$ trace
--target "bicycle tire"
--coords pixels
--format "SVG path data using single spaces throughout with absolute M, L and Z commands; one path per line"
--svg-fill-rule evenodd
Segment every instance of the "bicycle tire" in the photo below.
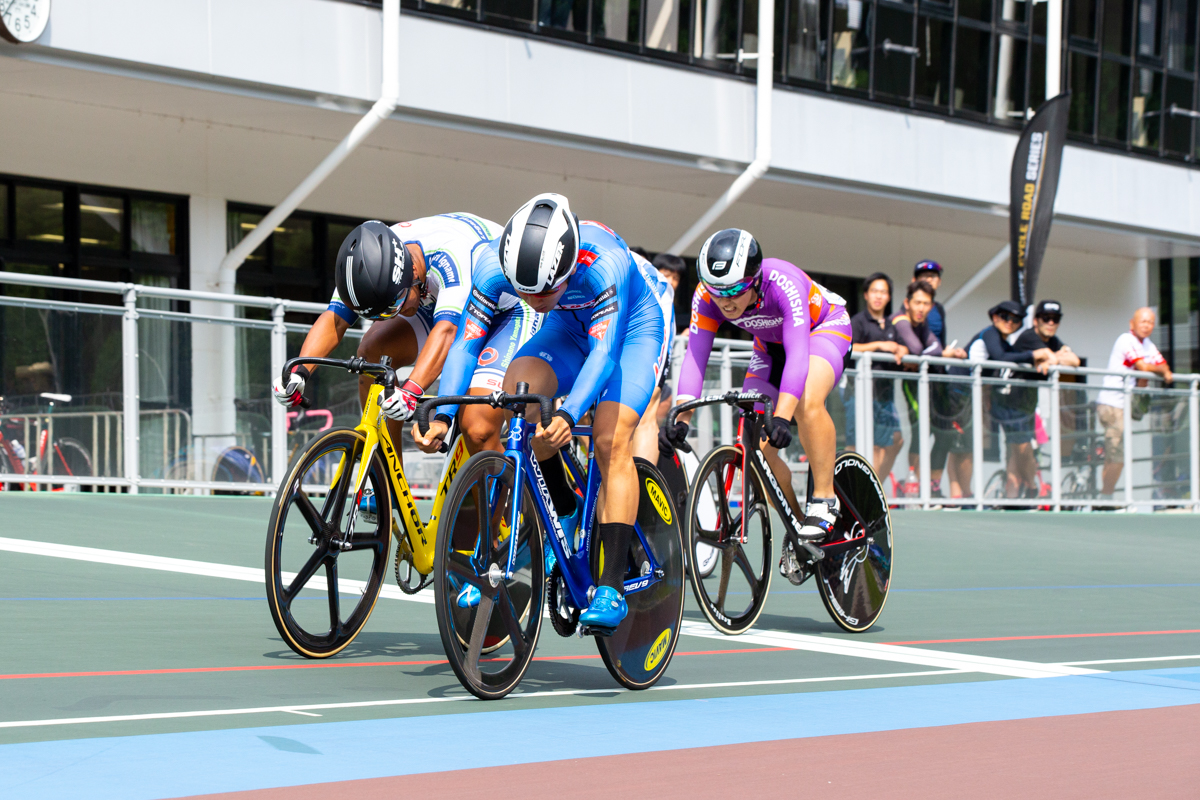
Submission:
M 735 515 L 733 505 L 742 498 L 729 496 L 732 486 L 746 479 L 742 467 L 742 453 L 731 444 L 714 449 L 702 461 L 691 484 L 686 516 L 688 551 L 688 572 L 694 595 L 703 614 L 717 630 L 727 635 L 739 635 L 754 625 L 763 610 L 770 586 L 772 571 L 772 539 L 770 510 L 765 486 L 755 470 L 750 470 L 749 501 L 750 517 L 745 517 L 746 507 Z M 705 575 L 704 562 L 697 551 L 700 546 L 715 548 L 719 554 L 717 564 Z M 715 528 L 706 528 L 702 505 L 711 502 L 715 507 Z M 741 579 L 731 595 L 729 589 L 735 566 Z M 747 542 L 738 542 L 744 516 L 746 520 Z M 749 599 L 735 608 L 729 604 L 744 596 Z
M 985 486 L 983 495 L 984 499 L 1004 499 L 1006 495 L 1007 472 L 1003 468 L 996 471 L 988 480 Z
M 91 457 L 86 447 L 79 440 L 69 437 L 62 437 L 53 441 L 51 449 L 54 467 L 54 474 L 82 477 L 94 477 L 94 471 Z M 71 485 L 81 491 L 94 491 L 95 486 L 79 484 Z
M 830 539 L 855 538 L 864 528 L 869 538 L 866 544 L 855 549 L 824 557 L 816 565 L 818 589 L 823 603 L 836 624 L 848 632 L 861 633 L 873 626 L 884 609 L 890 589 L 892 567 L 893 533 L 889 508 L 882 484 L 867 460 L 852 451 L 837 455 L 834 466 L 835 491 L 842 502 L 842 513 Z M 811 472 L 808 483 L 808 497 L 814 495 Z
M 386 575 L 391 536 L 390 527 L 391 516 L 388 470 L 378 449 L 372 456 L 366 483 L 374 492 L 378 506 L 374 530 L 356 527 L 350 539 L 350 550 L 342 550 L 336 540 L 345 538 L 347 525 L 360 523 L 350 490 L 360 465 L 366 437 L 358 430 L 342 427 L 329 429 L 313 440 L 293 461 L 277 493 L 270 520 L 265 553 L 266 594 L 273 621 L 283 640 L 293 651 L 308 658 L 329 658 L 349 645 L 366 624 L 378 598 Z M 303 607 L 292 608 L 321 568 L 325 571 L 324 584 L 328 630 L 317 631 L 322 616 Z M 330 454 L 343 452 L 332 483 L 319 482 L 330 487 L 319 510 L 302 488 L 320 478 L 317 467 Z M 346 567 L 359 569 L 367 578 L 360 585 L 346 584 L 347 594 L 359 594 L 348 615 L 342 615 L 340 595 L 343 583 L 340 571 L 344 561 Z M 299 525 L 294 525 L 285 547 L 285 530 L 293 509 L 297 510 Z M 303 565 L 294 574 L 288 569 L 298 562 Z M 363 565 L 359 552 L 371 560 L 369 566 Z
M 611 636 L 596 636 L 597 647 L 608 671 L 619 684 L 631 690 L 642 690 L 653 686 L 664 674 L 677 646 L 684 605 L 684 548 L 678 514 L 662 476 L 647 460 L 634 457 L 640 494 L 637 521 L 648 544 L 664 573 L 663 579 L 643 590 L 626 595 L 629 613 Z M 638 575 L 637 566 L 647 559 L 636 536 L 626 557 L 635 571 L 626 573 L 627 578 Z M 600 576 L 603 554 L 599 543 L 591 549 L 592 575 Z
M 523 520 L 527 521 L 518 528 L 518 566 L 512 577 L 493 586 L 487 575 L 508 556 L 510 534 L 504 535 L 499 522 L 506 517 L 515 489 L 515 467 L 509 459 L 495 452 L 477 453 L 464 465 L 452 483 L 440 519 L 434 570 L 435 606 L 439 632 L 445 653 L 458 680 L 472 695 L 485 700 L 502 698 L 517 687 L 531 664 L 541 628 L 544 587 L 543 539 L 540 521 L 528 486 L 521 486 Z M 478 606 L 465 610 L 458 607 L 457 598 L 464 582 L 476 585 L 482 596 Z M 508 639 L 486 652 L 487 637 L 493 633 L 492 622 L 496 609 Z M 475 554 L 465 554 L 464 535 L 475 544 Z M 481 613 L 486 621 L 479 626 Z M 478 513 L 486 505 L 487 514 Z

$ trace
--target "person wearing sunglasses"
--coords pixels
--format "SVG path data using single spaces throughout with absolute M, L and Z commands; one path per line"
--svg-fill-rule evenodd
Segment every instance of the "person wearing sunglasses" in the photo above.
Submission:
M 439 385 L 442 397 L 461 394 L 480 352 L 479 342 L 491 331 L 496 307 L 504 296 L 516 296 L 547 316 L 538 332 L 518 351 L 505 377 L 504 391 L 514 392 L 518 383 L 526 383 L 532 393 L 566 398 L 548 426 L 537 425 L 533 448 L 555 511 L 569 540 L 573 537 L 582 513 L 557 452 L 571 441 L 574 424 L 592 408 L 596 461 L 603 477 L 597 531 L 605 553 L 626 553 L 634 533 L 639 494 L 632 450 L 634 433 L 654 391 L 667 358 L 666 322 L 657 287 L 658 274 L 646 261 L 639 267 L 623 239 L 608 227 L 593 221 L 579 221 L 562 194 L 538 194 L 515 212 L 498 239 L 481 249 L 470 297 Z M 580 614 L 580 622 L 601 635 L 614 631 L 629 611 L 621 591 L 625 560 L 607 559 L 590 606 Z M 423 449 L 444 437 L 455 408 L 443 406 L 425 434 L 414 428 L 413 436 Z M 468 584 L 456 599 L 461 608 L 479 603 L 479 591 Z M 530 420 L 539 419 L 537 405 L 529 409 Z M 546 555 L 548 569 L 556 567 L 552 555 Z
M 1014 343 L 1015 349 L 1032 351 L 1043 347 L 1052 351 L 1052 358 L 1046 360 L 1045 367 L 1054 364 L 1072 367 L 1079 367 L 1081 362 L 1078 356 L 1057 336 L 1063 315 L 1062 306 L 1057 300 L 1043 300 L 1037 304 L 1034 314 L 1034 326 L 1021 332 Z M 1036 376 L 1030 376 L 1043 380 L 1048 378 L 1044 371 Z
M 694 398 L 702 392 L 703 378 L 718 327 L 726 321 L 754 335 L 754 348 L 742 390 L 765 393 L 774 401 L 774 413 L 763 429 L 768 445 L 762 450 L 794 513 L 803 520 L 800 537 L 812 541 L 826 538 L 839 517 L 840 505 L 833 488 L 833 469 L 836 452 L 836 430 L 824 402 L 840 378 L 852 338 L 852 326 L 842 298 L 818 285 L 796 265 L 776 258 L 765 258 L 757 241 L 748 231 L 730 228 L 715 233 L 702 245 L 697 264 L 700 282 L 693 295 L 689 341 L 677 387 L 677 404 Z M 790 470 L 778 454 L 791 443 L 790 423 L 797 422 L 800 441 L 808 458 L 814 482 L 814 490 L 802 515 L 794 492 Z M 663 429 L 663 446 L 676 446 L 686 438 L 691 413 L 683 413 L 674 427 Z
M 1007 468 L 1006 497 L 1015 498 L 1024 490 L 1037 489 L 1036 464 L 1032 452 L 1035 422 L 1036 392 L 1031 397 L 1016 386 L 1004 384 L 990 386 L 991 416 L 1005 432 L 1007 444 Z M 967 348 L 969 360 L 984 360 L 1033 365 L 1044 375 L 1055 354 L 1044 345 L 1030 349 L 1021 349 L 1007 341 L 1021 327 L 1024 312 L 1017 301 L 1007 300 L 992 307 L 988 313 L 992 323 L 973 338 Z M 1033 376 L 1034 372 L 990 369 L 983 372 L 984 377 L 1014 378 L 1027 380 Z
M 340 344 L 347 330 L 362 317 L 374 321 L 360 343 L 356 354 L 372 362 L 387 354 L 395 367 L 414 365 L 402 386 L 393 387 L 382 404 L 394 440 L 400 442 L 401 422 L 412 416 L 425 389 L 437 379 L 454 338 L 471 286 L 472 267 L 479 248 L 501 234 L 501 225 L 468 213 L 450 213 L 389 225 L 372 220 L 355 227 L 343 241 L 334 264 L 335 290 L 326 310 L 315 322 L 302 345 L 300 356 L 326 357 Z M 484 394 L 500 388 L 512 354 L 536 331 L 540 317 L 512 296 L 497 306 L 498 323 L 484 343 L 481 358 L 471 377 L 470 388 Z M 485 406 L 470 406 L 461 421 L 469 452 L 498 448 L 502 413 Z M 277 376 L 272 390 L 279 403 L 297 405 L 313 368 L 297 367 L 286 384 Z M 359 380 L 360 397 L 364 402 L 372 380 L 366 375 Z

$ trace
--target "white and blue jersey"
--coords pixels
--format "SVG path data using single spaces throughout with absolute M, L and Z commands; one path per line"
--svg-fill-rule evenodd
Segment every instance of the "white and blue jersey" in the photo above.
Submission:
M 577 421 L 596 401 L 616 401 L 643 413 L 658 379 L 666 348 L 664 315 L 659 300 L 657 272 L 638 267 L 624 241 L 613 230 L 593 221 L 581 221 L 578 262 L 557 307 L 546 315 L 541 328 L 515 357 L 538 357 L 550 364 L 558 379 L 558 396 L 568 395 L 562 409 Z M 498 242 L 494 242 L 476 257 L 473 285 L 455 341 L 448 355 L 440 386 L 442 396 L 463 394 L 494 320 L 506 295 L 515 297 L 515 290 L 503 275 L 498 254 Z M 453 415 L 454 409 L 443 406 L 443 413 Z
M 475 250 L 500 235 L 504 226 L 480 217 L 465 213 L 448 213 L 396 224 L 390 228 L 406 243 L 419 245 L 423 251 L 427 270 L 425 284 L 426 292 L 416 313 L 426 332 L 442 320 L 458 324 L 471 286 Z M 342 300 L 335 289 L 328 306 L 329 310 L 352 326 L 358 319 L 358 314 Z M 514 296 L 503 308 L 507 309 L 517 303 Z

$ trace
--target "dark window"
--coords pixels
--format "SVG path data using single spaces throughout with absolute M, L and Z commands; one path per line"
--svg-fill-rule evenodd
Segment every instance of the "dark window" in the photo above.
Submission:
M 1103 49 L 1107 52 L 1115 54 L 1129 56 L 1131 47 L 1133 14 L 1134 13 L 1132 0 L 1103 0 Z
M 992 105 L 992 114 L 994 118 L 1001 121 L 1022 123 L 1025 119 L 1027 106 L 1026 95 L 1028 52 L 1027 42 L 1023 39 L 1007 34 L 1002 34 L 996 37 L 996 47 L 994 61 L 994 101 Z
M 789 0 L 788 18 L 786 75 L 791 78 L 823 82 L 825 78 L 825 28 L 821 23 L 821 4 L 815 0 Z
M 1096 40 L 1096 13 L 1097 9 L 1096 0 L 1071 0 L 1069 14 L 1069 36 L 1090 40 Z
M 911 96 L 911 86 L 914 61 L 914 30 L 915 16 L 910 9 L 881 3 L 878 7 L 875 35 L 874 69 L 875 73 L 874 88 L 876 93 L 907 99 Z
M 875 5 L 863 0 L 835 0 L 833 19 L 833 30 L 831 72 L 831 82 L 833 86 L 848 89 L 867 90 L 869 83 L 869 72 L 871 60 L 871 30 Z
M 1071 53 L 1069 83 L 1072 93 L 1068 127 L 1070 131 L 1088 135 L 1094 132 L 1096 59 L 1079 53 Z
M 1164 146 L 1167 151 L 1177 154 L 1190 154 L 1193 149 L 1192 137 L 1193 127 L 1193 118 L 1177 111 L 1190 110 L 1194 108 L 1194 97 L 1195 85 L 1193 81 L 1172 76 L 1167 76 L 1164 107 L 1169 110 L 1165 117 Z
M 15 195 L 16 216 L 15 239 L 22 244 L 30 244 L 62 246 L 65 241 L 64 208 L 64 193 L 63 189 L 45 188 L 37 186 L 17 185 Z
M 953 40 L 953 26 L 950 21 L 923 15 L 918 21 L 918 34 L 914 94 L 917 101 L 935 106 L 947 107 L 950 97 L 951 52 Z
M 1099 103 L 1099 122 L 1098 133 L 1101 138 L 1122 142 L 1127 140 L 1128 123 L 1130 67 L 1106 59 L 1101 65 Z
M 959 0 L 958 9 L 960 19 L 965 18 L 990 23 L 992 19 L 992 5 L 990 0 Z
M 1138 69 L 1132 86 L 1133 96 L 1131 107 L 1132 124 L 1131 129 L 1131 142 L 1134 147 L 1158 150 L 1161 121 L 1162 74 L 1149 69 Z

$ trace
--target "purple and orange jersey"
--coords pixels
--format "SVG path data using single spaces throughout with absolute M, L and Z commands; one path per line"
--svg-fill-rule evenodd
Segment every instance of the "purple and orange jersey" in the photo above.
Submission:
M 830 362 L 837 379 L 841 374 L 845 355 L 851 344 L 851 326 L 842 298 L 820 286 L 796 266 L 780 259 L 763 260 L 761 269 L 762 281 L 759 301 L 737 319 L 727 319 L 703 285 L 698 286 L 693 297 L 689 341 L 677 388 L 679 401 L 698 397 L 703 387 L 703 377 L 718 327 L 726 321 L 755 336 L 755 350 L 765 352 L 768 344 L 781 344 L 787 356 L 774 389 L 802 397 L 808 373 L 810 353 Z M 772 365 L 771 359 L 755 358 L 747 375 L 746 389 L 757 388 L 768 381 L 771 370 L 779 371 L 779 365 Z

